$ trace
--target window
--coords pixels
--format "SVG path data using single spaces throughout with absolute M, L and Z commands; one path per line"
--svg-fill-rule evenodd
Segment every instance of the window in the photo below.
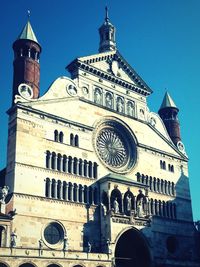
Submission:
M 52 245 L 54 245 L 60 242 L 64 237 L 64 232 L 62 228 L 59 223 L 54 222 L 52 223 L 51 223 L 45 228 L 44 233 L 44 237 L 47 242 Z

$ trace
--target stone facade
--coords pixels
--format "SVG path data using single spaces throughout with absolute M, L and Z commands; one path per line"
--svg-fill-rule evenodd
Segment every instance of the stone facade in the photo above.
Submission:
M 110 50 L 91 56 L 76 59 L 67 67 L 71 74 L 71 78 L 61 77 L 54 81 L 46 93 L 37 99 L 27 97 L 20 93 L 15 96 L 15 103 L 9 111 L 8 151 L 5 182 L 10 191 L 1 205 L 0 228 L 1 245 L 0 254 L 0 266 L 16 267 L 21 266 L 51 267 L 56 266 L 83 266 L 88 267 L 105 266 L 140 266 L 144 267 L 157 266 L 198 266 L 194 235 L 195 229 L 193 223 L 188 173 L 188 159 L 184 149 L 179 149 L 172 141 L 159 115 L 150 111 L 147 105 L 147 96 L 153 92 L 123 58 L 113 46 Z

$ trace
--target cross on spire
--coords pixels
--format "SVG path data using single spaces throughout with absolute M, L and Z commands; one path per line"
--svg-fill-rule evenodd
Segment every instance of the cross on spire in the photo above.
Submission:
M 106 5 L 105 10 L 106 13 L 105 20 L 107 23 L 109 20 L 108 11 L 108 7 Z

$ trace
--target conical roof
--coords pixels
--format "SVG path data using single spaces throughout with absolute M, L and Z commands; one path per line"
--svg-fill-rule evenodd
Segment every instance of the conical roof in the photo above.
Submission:
M 177 108 L 174 102 L 170 96 L 168 92 L 166 92 L 160 108 L 161 109 L 168 108 L 172 107 L 170 108 L 176 108 L 177 110 Z
M 34 33 L 31 25 L 29 21 L 28 21 L 24 27 L 18 38 L 18 40 L 21 39 L 25 39 L 33 41 L 37 43 L 38 43 L 37 39 Z

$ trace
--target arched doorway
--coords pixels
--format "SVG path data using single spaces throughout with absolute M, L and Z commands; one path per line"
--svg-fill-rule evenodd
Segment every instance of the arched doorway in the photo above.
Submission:
M 119 237 L 119 238 L 116 245 L 115 252 L 115 261 L 116 267 L 150 267 L 151 265 L 151 257 L 149 249 L 147 243 L 142 234 L 136 229 L 130 229 L 126 231 Z
M 20 267 L 34 267 L 36 266 L 30 263 L 25 263 L 19 266 Z

